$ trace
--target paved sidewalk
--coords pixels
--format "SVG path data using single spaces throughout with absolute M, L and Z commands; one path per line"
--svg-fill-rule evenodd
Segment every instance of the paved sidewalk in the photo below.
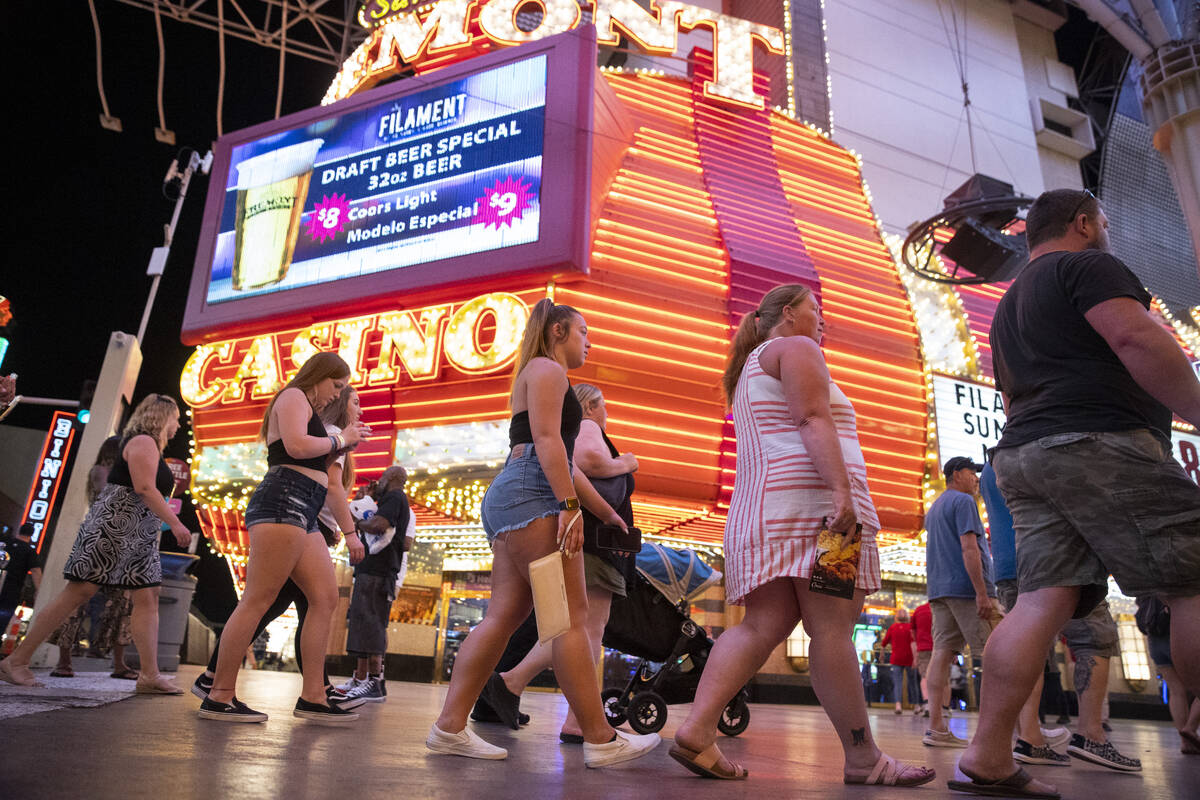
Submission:
M 567 707 L 560 694 L 529 692 L 521 707 L 534 718 L 520 733 L 489 724 L 475 727 L 487 740 L 510 749 L 508 760 L 494 763 L 427 754 L 422 743 L 444 697 L 445 686 L 389 682 L 387 703 L 365 706 L 362 721 L 347 729 L 314 726 L 290 716 L 300 686 L 297 674 L 247 671 L 241 679 L 240 696 L 272 717 L 265 725 L 233 725 L 197 720 L 195 697 L 136 697 L 99 708 L 73 708 L 6 719 L 0 744 L 0 798 L 169 799 L 367 800 L 372 798 L 506 800 L 653 798 L 887 798 L 966 797 L 950 793 L 944 784 L 960 751 L 922 747 L 923 719 L 873 710 L 871 723 L 886 751 L 903 760 L 922 761 L 938 769 L 938 781 L 915 790 L 843 786 L 840 751 L 828 721 L 817 706 L 753 705 L 751 725 L 741 737 L 720 739 L 726 753 L 747 765 L 752 776 L 744 783 L 696 779 L 668 758 L 666 743 L 648 757 L 614 769 L 585 770 L 580 746 L 559 745 L 556 734 Z M 1129 775 L 1075 761 L 1070 768 L 1034 767 L 1035 774 L 1056 782 L 1066 797 L 1084 800 L 1181 800 L 1200 796 L 1200 756 L 1181 756 L 1176 733 L 1164 723 L 1115 720 L 1114 740 L 1123 752 L 1143 759 L 1144 773 Z M 668 739 L 688 708 L 671 705 L 664 737 Z M 961 736 L 975 723 L 972 715 L 956 715 L 950 725 Z M 188 686 L 199 668 L 184 666 L 177 680 Z M 0 695 L 0 703 L 12 702 L 18 690 Z

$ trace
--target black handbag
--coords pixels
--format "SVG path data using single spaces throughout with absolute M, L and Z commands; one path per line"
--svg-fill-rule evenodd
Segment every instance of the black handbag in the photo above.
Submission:
M 1147 636 L 1168 636 L 1170 629 L 1170 609 L 1156 594 L 1137 599 L 1137 608 L 1135 619 L 1138 629 Z

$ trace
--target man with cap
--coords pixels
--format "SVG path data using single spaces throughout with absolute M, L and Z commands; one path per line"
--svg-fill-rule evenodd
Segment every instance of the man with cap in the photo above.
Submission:
M 930 698 L 942 699 L 954 655 L 969 647 L 974 664 L 981 665 L 986 640 L 998 615 L 991 554 L 978 508 L 979 476 L 982 466 L 967 457 L 952 457 L 942 467 L 947 488 L 933 503 L 926 514 L 927 593 L 932 611 L 933 648 L 927 680 Z M 929 728 L 923 738 L 924 745 L 938 747 L 966 747 L 967 741 L 952 734 L 947 728 L 940 702 L 931 703 Z

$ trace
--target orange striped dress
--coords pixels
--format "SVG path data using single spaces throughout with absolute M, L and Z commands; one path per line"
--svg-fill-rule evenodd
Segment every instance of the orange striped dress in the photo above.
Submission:
M 770 339 L 750 352 L 735 390 L 733 413 L 737 443 L 736 477 L 724 536 L 727 602 L 740 604 L 752 590 L 778 577 L 810 578 L 818 537 L 823 518 L 833 515 L 833 496 L 808 455 L 798 429 L 789 412 L 781 381 L 765 373 L 758 358 Z M 857 435 L 854 408 L 837 385 L 830 382 L 830 404 L 850 482 L 855 510 L 863 526 L 861 554 L 856 586 L 870 593 L 880 589 L 880 570 L 876 536 L 879 529 L 878 516 L 869 495 L 865 462 Z

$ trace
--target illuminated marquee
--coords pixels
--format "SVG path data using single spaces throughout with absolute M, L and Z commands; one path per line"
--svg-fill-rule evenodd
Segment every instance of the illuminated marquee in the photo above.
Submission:
M 376 27 L 366 41 L 347 59 L 323 101 L 324 105 L 346 97 L 411 63 L 461 50 L 469 53 L 479 41 L 507 47 L 534 41 L 578 28 L 582 17 L 577 0 L 537 0 L 544 14 L 534 29 L 526 31 L 518 27 L 516 15 L 529 0 L 443 0 L 412 12 L 412 2 L 400 6 L 381 1 L 363 7 L 359 21 Z M 757 109 L 764 108 L 764 100 L 753 88 L 753 55 L 756 42 L 763 45 L 769 53 L 780 54 L 786 52 L 782 30 L 672 0 L 652 0 L 650 11 L 631 0 L 595 0 L 593 5 L 599 45 L 617 46 L 623 37 L 650 55 L 668 55 L 676 52 L 679 32 L 705 27 L 711 32 L 715 64 L 713 78 L 703 84 L 704 96 Z
M 43 539 L 42 534 L 49 524 L 56 510 L 58 496 L 71 454 L 75 436 L 74 415 L 66 412 L 56 411 L 52 419 L 50 429 L 38 462 L 39 468 L 26 503 L 21 523 L 30 523 L 34 530 L 31 540 L 40 552 Z
M 317 324 L 302 330 L 198 346 L 186 362 L 181 380 L 181 395 L 191 408 L 240 404 L 249 399 L 264 399 L 273 395 L 316 352 L 333 349 L 352 367 L 351 383 L 358 387 L 396 384 L 402 373 L 414 382 L 430 381 L 440 374 L 443 356 L 452 367 L 468 375 L 499 371 L 510 365 L 518 350 L 529 312 L 527 304 L 515 294 L 498 292 L 478 296 L 460 304 L 448 304 Z M 235 374 L 227 379 L 210 375 L 215 365 L 230 365 L 240 356 Z M 286 362 L 281 353 L 283 346 L 289 346 Z

